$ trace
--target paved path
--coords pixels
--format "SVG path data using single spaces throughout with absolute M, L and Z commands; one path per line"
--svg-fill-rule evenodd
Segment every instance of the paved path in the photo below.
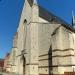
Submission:
M 0 72 L 0 75 L 18 75 L 16 74 L 10 73 L 6 73 Z

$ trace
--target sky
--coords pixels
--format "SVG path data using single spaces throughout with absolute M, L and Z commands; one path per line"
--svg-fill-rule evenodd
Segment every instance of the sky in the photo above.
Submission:
M 13 40 L 14 35 L 17 30 L 17 28 L 19 24 L 21 14 L 24 2 L 24 0 L 0 0 L 0 58 L 4 58 L 6 54 L 6 53 L 10 52 L 12 48 Z M 50 12 L 51 12 L 57 16 L 58 16 L 65 21 L 70 24 L 71 24 L 72 20 L 72 9 L 74 13 L 75 11 L 75 0 L 38 0 L 38 4 Z

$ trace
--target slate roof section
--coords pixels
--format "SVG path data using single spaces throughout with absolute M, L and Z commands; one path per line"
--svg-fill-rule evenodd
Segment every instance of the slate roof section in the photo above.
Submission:
M 39 8 L 39 16 L 44 19 L 50 22 L 52 22 L 52 21 L 62 25 L 63 26 L 72 31 L 75 32 L 75 30 L 72 25 L 71 25 L 59 17 L 47 10 L 40 5 L 39 5 L 39 1 L 37 1 L 38 4 L 37 4 Z M 28 0 L 28 1 L 30 5 L 31 7 L 33 3 L 33 0 Z
M 47 10 L 41 6 L 39 6 L 39 16 L 50 22 L 51 21 L 53 21 L 59 24 L 60 24 L 70 30 L 74 32 L 75 32 L 75 30 L 72 25 L 71 25 L 59 17 Z

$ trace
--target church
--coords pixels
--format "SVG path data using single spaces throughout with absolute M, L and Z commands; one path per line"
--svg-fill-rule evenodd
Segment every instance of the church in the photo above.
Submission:
M 38 4 L 37 0 L 25 0 L 22 12 L 21 17 L 18 28 L 17 29 L 17 33 L 15 35 L 13 48 L 11 52 L 12 56 L 12 60 L 13 66 L 10 67 L 14 73 L 22 75 L 67 75 L 66 73 L 72 72 L 72 74 L 75 70 L 75 25 L 74 16 L 73 19 L 73 26 L 71 26 L 67 23 L 58 17 L 48 11 L 42 7 Z M 15 54 L 14 52 L 15 50 Z M 70 75 L 72 75 L 71 73 Z

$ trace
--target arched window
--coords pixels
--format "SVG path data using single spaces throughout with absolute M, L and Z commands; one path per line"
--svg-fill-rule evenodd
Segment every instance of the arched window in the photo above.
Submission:
M 27 20 L 25 18 L 24 21 L 25 25 L 27 22 Z

